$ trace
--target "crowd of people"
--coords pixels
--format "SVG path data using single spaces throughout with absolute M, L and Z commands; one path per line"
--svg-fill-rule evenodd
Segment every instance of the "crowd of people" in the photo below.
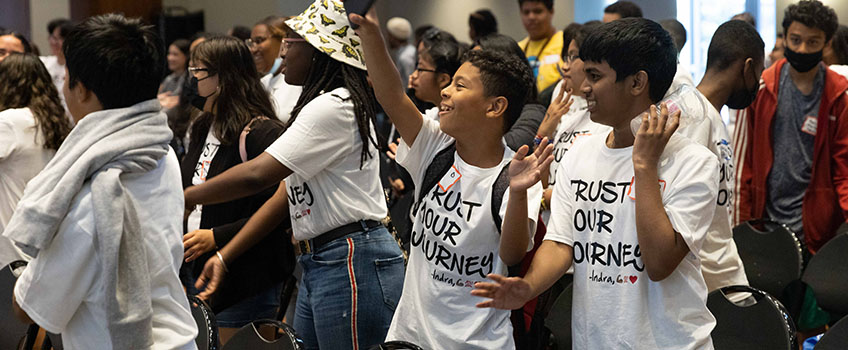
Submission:
M 194 349 L 198 332 L 186 295 L 196 295 L 213 309 L 222 345 L 252 321 L 276 317 L 282 310 L 306 349 L 366 349 L 387 341 L 405 341 L 427 349 L 544 349 L 549 342 L 534 313 L 514 313 L 568 282 L 573 286 L 572 346 L 577 349 L 713 349 L 711 333 L 717 322 L 705 304 L 709 291 L 749 283 L 733 237 L 733 226 L 762 218 L 786 226 L 798 239 L 807 262 L 848 220 L 848 27 L 839 25 L 835 11 L 817 0 L 801 0 L 786 7 L 775 47 L 768 52 L 750 14 L 739 14 L 716 28 L 709 45 L 704 76 L 698 83 L 677 59 L 686 44 L 686 28 L 675 19 L 648 20 L 636 4 L 622 0 L 605 8 L 601 21 L 553 24 L 553 0 L 517 0 L 517 10 L 528 35 L 520 41 L 499 33 L 496 17 L 485 8 L 468 15 L 470 44 L 431 24 L 416 28 L 399 16 L 383 22 L 373 8 L 366 14 L 346 14 L 343 1 L 317 0 L 298 15 L 265 17 L 250 28 L 235 26 L 228 34 L 200 33 L 164 44 L 150 25 L 115 14 L 95 16 L 78 23 L 61 18 L 48 23 L 51 56 L 38 56 L 25 35 L 0 29 L 0 267 L 9 264 L 16 275 L 12 305 L 19 319 L 59 335 L 67 349 Z M 816 306 L 809 287 L 792 298 L 805 331 L 821 330 L 836 320 Z M 296 282 L 297 290 L 289 308 L 284 287 Z

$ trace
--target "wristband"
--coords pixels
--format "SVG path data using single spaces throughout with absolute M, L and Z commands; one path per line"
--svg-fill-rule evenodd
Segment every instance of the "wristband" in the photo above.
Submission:
M 223 258 L 219 251 L 216 251 L 216 254 L 223 267 L 225 272 L 228 273 L 229 271 Z
M 543 138 L 539 135 L 537 134 L 534 139 L 534 144 L 537 146 L 541 144 Z

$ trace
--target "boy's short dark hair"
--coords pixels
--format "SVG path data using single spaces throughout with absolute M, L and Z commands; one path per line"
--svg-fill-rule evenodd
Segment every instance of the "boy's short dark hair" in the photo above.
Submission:
M 785 33 L 788 33 L 788 29 L 792 22 L 798 22 L 808 27 L 819 29 L 823 31 L 827 42 L 832 38 L 838 27 L 838 20 L 835 11 L 829 7 L 816 0 L 802 0 L 797 3 L 790 5 L 786 8 L 782 25 Z
M 22 34 L 18 32 L 10 30 L 0 30 L 0 36 L 5 36 L 9 35 L 14 37 L 20 41 L 23 47 L 24 51 L 23 53 L 33 53 L 33 49 L 28 39 Z
M 553 0 L 518 0 L 519 8 L 525 3 L 528 2 L 538 2 L 543 4 L 549 11 L 553 11 Z
M 673 41 L 678 52 L 681 52 L 683 47 L 685 46 L 687 33 L 685 27 L 678 20 L 674 19 L 667 19 L 660 22 L 661 26 L 669 33 Z
M 529 66 L 519 58 L 512 55 L 496 51 L 484 50 L 472 51 L 466 53 L 463 61 L 470 63 L 480 71 L 480 77 L 484 87 L 484 94 L 489 97 L 496 96 L 504 96 L 508 102 L 507 110 L 504 115 L 504 132 L 508 131 L 519 117 L 529 95 L 529 89 L 534 89 L 532 72 Z
M 623 18 L 628 18 L 635 17 L 640 18 L 644 16 L 640 7 L 634 3 L 629 1 L 618 1 L 612 4 L 611 4 L 604 9 L 604 13 L 614 13 L 619 15 Z
M 90 18 L 75 27 L 65 39 L 63 46 L 68 72 L 68 81 L 70 88 L 80 83 L 93 92 L 105 109 L 123 108 L 151 99 L 156 98 L 161 78 L 166 68 L 164 46 L 161 40 L 149 26 L 142 24 L 141 19 L 129 19 L 117 14 L 108 14 Z
M 764 43 L 756 29 L 747 22 L 740 20 L 731 20 L 719 26 L 712 37 L 708 50 L 708 54 L 706 66 L 706 70 L 715 69 L 720 71 L 727 68 L 734 62 L 740 59 L 751 58 L 758 64 L 764 62 Z
M 603 23 L 599 21 L 589 21 L 584 24 L 580 29 L 580 30 L 576 32 L 572 40 L 576 42 L 579 51 L 583 51 L 579 48 L 581 48 L 587 37 L 595 30 L 600 27 Z
M 492 34 L 498 33 L 498 28 L 497 21 L 493 13 L 487 9 L 480 9 L 469 15 L 469 26 L 473 28 L 477 36 L 480 37 L 486 36 Z
M 616 73 L 616 82 L 620 81 L 640 71 L 646 71 L 649 81 L 649 95 L 653 103 L 659 102 L 665 94 L 671 83 L 676 72 L 677 52 L 669 34 L 656 22 L 642 18 L 624 18 L 601 25 L 590 33 L 581 46 L 580 51 L 580 56 L 583 61 L 606 62 Z
M 59 35 L 64 39 L 73 28 L 75 23 L 67 19 L 63 18 L 59 18 L 50 21 L 47 26 L 48 35 L 52 35 L 56 28 L 60 28 Z

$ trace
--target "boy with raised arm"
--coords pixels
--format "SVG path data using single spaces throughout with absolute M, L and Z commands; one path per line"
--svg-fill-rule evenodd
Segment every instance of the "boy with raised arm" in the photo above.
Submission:
M 573 347 L 577 349 L 712 349 L 710 333 L 716 322 L 705 306 L 707 290 L 700 268 L 699 251 L 714 212 L 718 186 L 718 160 L 708 149 L 684 137 L 672 136 L 678 125 L 679 112 L 670 116 L 665 105 L 659 111 L 654 104 L 664 96 L 675 73 L 676 53 L 669 35 L 656 23 L 642 18 L 627 18 L 602 25 L 587 37 L 580 51 L 587 80 L 581 85 L 592 121 L 613 127 L 612 132 L 588 136 L 567 152 L 558 171 L 552 202 L 552 215 L 548 233 L 524 278 L 490 275 L 494 283 L 478 283 L 472 294 L 491 298 L 478 306 L 508 309 L 517 307 L 548 288 L 573 264 L 574 270 Z M 642 118 L 635 136 L 630 124 L 633 118 Z
M 468 54 L 448 87 L 441 91 L 440 122 L 423 117 L 405 94 L 381 36 L 376 15 L 373 11 L 367 18 L 351 14 L 351 22 L 361 25 L 358 29 L 375 94 L 403 138 L 397 156 L 398 162 L 409 171 L 417 188 L 410 256 L 402 294 L 386 340 L 405 340 L 430 349 L 514 349 L 508 310 L 474 308 L 481 299 L 470 294 L 473 284 L 491 273 L 506 274 L 508 266 L 519 263 L 531 244 L 539 208 L 541 170 L 550 165 L 552 148 L 544 145 L 528 156 L 529 147 L 523 145 L 516 154 L 505 145 L 503 135 L 517 119 L 532 86 L 532 74 L 528 66 L 518 58 L 488 51 L 474 51 Z

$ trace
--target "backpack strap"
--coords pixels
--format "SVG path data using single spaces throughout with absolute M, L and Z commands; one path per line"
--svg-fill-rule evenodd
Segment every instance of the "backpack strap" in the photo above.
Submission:
M 453 165 L 454 161 L 454 156 L 456 149 L 455 143 L 451 143 L 450 145 L 436 154 L 433 159 L 427 167 L 424 174 L 418 196 L 415 201 L 417 202 L 425 198 L 428 192 L 432 190 Z
M 247 136 L 250 132 L 255 121 L 260 121 L 269 120 L 269 118 L 264 116 L 257 116 L 252 119 L 244 128 L 241 133 L 239 139 L 239 151 L 240 157 L 242 162 L 247 162 L 248 158 L 246 147 L 246 140 Z
M 502 219 L 499 212 L 507 189 L 509 188 L 510 179 L 508 171 L 511 161 L 502 168 L 492 187 L 491 213 L 498 232 L 500 235 L 502 228 Z

